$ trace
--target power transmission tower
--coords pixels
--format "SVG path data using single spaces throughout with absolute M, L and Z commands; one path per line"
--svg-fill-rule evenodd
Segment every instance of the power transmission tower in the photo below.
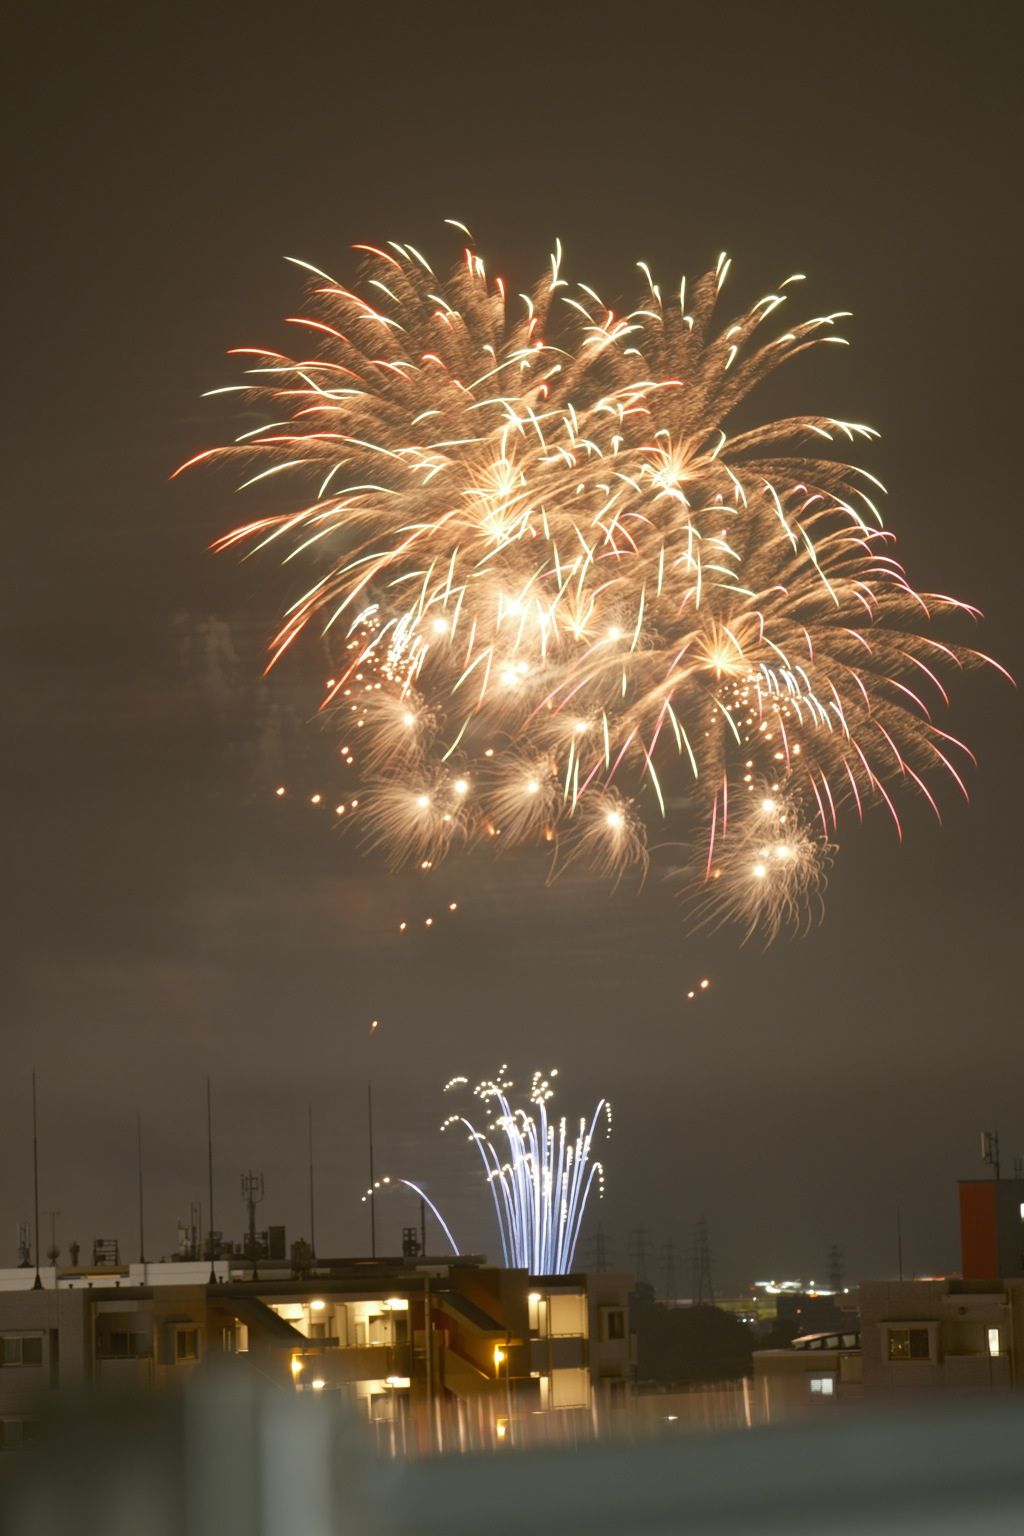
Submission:
M 248 1246 L 250 1259 L 252 1264 L 252 1280 L 258 1279 L 257 1258 L 258 1260 L 255 1220 L 255 1207 L 263 1199 L 264 1191 L 263 1174 L 255 1174 L 251 1171 L 241 1176 L 242 1195 L 248 1207 L 249 1221 Z
M 586 1240 L 584 1246 L 588 1271 L 594 1273 L 606 1273 L 614 1261 L 614 1244 L 603 1231 L 603 1225 L 599 1222 L 594 1236 Z
M 669 1305 L 674 1305 L 678 1299 L 678 1283 L 676 1259 L 676 1251 L 674 1243 L 670 1240 L 663 1247 L 661 1251 L 661 1263 L 664 1280 L 664 1302 Z
M 693 1271 L 692 1296 L 694 1305 L 714 1305 L 714 1289 L 712 1275 L 714 1264 L 714 1257 L 709 1245 L 707 1220 L 702 1216 L 695 1225 L 692 1249 L 692 1267 Z
M 841 1292 L 843 1288 L 844 1269 L 843 1260 L 843 1250 L 839 1245 L 833 1244 L 828 1251 L 827 1260 L 830 1289 L 837 1294 Z
M 641 1222 L 631 1233 L 628 1249 L 637 1281 L 646 1286 L 650 1285 L 648 1269 L 648 1260 L 651 1254 L 651 1243 Z

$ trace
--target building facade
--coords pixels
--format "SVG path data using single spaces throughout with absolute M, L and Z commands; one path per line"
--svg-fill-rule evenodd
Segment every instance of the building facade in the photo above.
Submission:
M 204 1364 L 227 1359 L 287 1389 L 343 1398 L 393 1446 L 409 1449 L 532 1438 L 541 1418 L 585 1419 L 626 1408 L 632 1399 L 633 1347 L 628 1325 L 628 1274 L 596 1274 L 538 1277 L 469 1260 L 434 1262 L 413 1259 L 341 1262 L 304 1280 L 284 1270 L 244 1279 L 219 1261 L 217 1283 L 208 1284 L 209 1265 L 148 1265 L 143 1284 L 136 1265 L 119 1270 L 42 1271 L 43 1288 L 33 1289 L 34 1271 L 0 1272 L 0 1446 L 15 1451 L 31 1441 L 34 1423 L 56 1397 L 94 1392 L 157 1390 L 182 1384 Z
M 1021 1348 L 1024 1341 L 1024 1279 L 965 1279 L 953 1277 L 929 1280 L 869 1282 L 860 1287 L 863 1384 L 866 1399 L 923 1393 L 951 1392 L 972 1395 L 1002 1393 L 1015 1389 L 1021 1382 Z

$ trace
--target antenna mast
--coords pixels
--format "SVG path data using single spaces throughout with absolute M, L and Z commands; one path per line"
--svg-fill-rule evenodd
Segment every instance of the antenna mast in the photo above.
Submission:
M 313 1123 L 311 1103 L 308 1107 L 308 1150 L 309 1172 L 309 1207 L 310 1229 L 310 1263 L 316 1263 L 315 1225 L 314 1192 L 313 1133 Z
M 215 1255 L 213 1184 L 212 1114 L 211 1080 L 207 1076 L 207 1118 L 208 1140 L 208 1183 L 209 1215 L 209 1239 L 208 1243 L 210 1264 L 208 1284 L 216 1284 Z
M 36 1086 L 36 1073 L 33 1067 L 32 1074 L 32 1106 L 34 1199 L 35 1275 L 33 1289 L 43 1289 L 40 1272 L 39 1184 L 38 1179 L 38 1152 Z
M 146 1265 L 144 1235 L 143 1171 L 142 1152 L 141 1119 L 141 1112 L 137 1112 L 137 1151 L 138 1185 L 139 1233 L 140 1265 Z

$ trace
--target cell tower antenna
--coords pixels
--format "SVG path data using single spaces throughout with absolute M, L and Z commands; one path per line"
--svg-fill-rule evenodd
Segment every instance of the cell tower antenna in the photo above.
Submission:
M 709 1245 L 707 1218 L 702 1216 L 695 1225 L 692 1252 L 693 1282 L 692 1281 L 693 1301 L 695 1305 L 714 1305 L 714 1290 L 713 1279 L 714 1257 Z
M 981 1153 L 983 1161 L 993 1167 L 995 1180 L 1000 1180 L 1000 1159 L 998 1131 L 982 1131 L 981 1136 Z
M 248 1208 L 249 1226 L 248 1240 L 249 1254 L 252 1265 L 252 1278 L 255 1282 L 258 1278 L 258 1261 L 255 1216 L 256 1205 L 262 1201 L 264 1194 L 264 1182 L 262 1173 L 255 1174 L 250 1170 L 241 1176 L 241 1184 L 242 1194 Z

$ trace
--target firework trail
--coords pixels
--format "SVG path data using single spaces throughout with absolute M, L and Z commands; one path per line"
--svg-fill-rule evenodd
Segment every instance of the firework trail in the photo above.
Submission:
M 602 1117 L 610 1134 L 611 1110 L 606 1100 L 599 1101 L 589 1122 L 581 1118 L 575 1138 L 570 1135 L 565 1118 L 550 1121 L 546 1105 L 553 1095 L 552 1083 L 539 1072 L 533 1074 L 526 1108 L 513 1109 L 508 1094 L 514 1085 L 503 1065 L 496 1079 L 483 1081 L 472 1091 L 494 1117 L 482 1132 L 464 1115 L 456 1113 L 444 1120 L 442 1130 L 462 1125 L 479 1152 L 494 1203 L 505 1266 L 523 1268 L 536 1275 L 567 1274 L 571 1269 L 586 1206 L 595 1177 L 603 1194 L 603 1164 L 591 1160 L 593 1140 Z M 421 1187 L 409 1180 L 385 1177 L 366 1190 L 364 1202 L 389 1185 L 400 1184 L 414 1191 L 431 1208 L 455 1254 L 460 1250 L 440 1210 Z M 465 1085 L 468 1080 L 457 1076 L 446 1085 L 445 1093 Z
M 601 1099 L 589 1123 L 581 1118 L 574 1140 L 563 1117 L 556 1122 L 548 1118 L 547 1105 L 554 1092 L 550 1082 L 539 1071 L 533 1075 L 526 1108 L 512 1109 L 508 1094 L 513 1085 L 503 1065 L 496 1079 L 480 1083 L 473 1091 L 495 1118 L 480 1132 L 464 1114 L 451 1115 L 441 1128 L 462 1125 L 479 1151 L 494 1202 L 505 1266 L 523 1268 L 536 1275 L 566 1274 L 571 1270 L 584 1212 L 595 1177 L 603 1186 L 603 1166 L 591 1160 L 593 1138 L 603 1114 L 610 1130 L 610 1107 Z M 455 1078 L 446 1085 L 446 1092 L 465 1084 L 466 1078 Z
M 987 659 L 922 632 L 932 618 L 972 610 L 951 597 L 917 594 L 906 580 L 873 501 L 874 477 L 831 456 L 834 444 L 874 437 L 870 428 L 811 414 L 728 431 L 736 407 L 778 365 L 835 337 L 833 314 L 763 336 L 793 277 L 727 325 L 714 318 L 729 262 L 665 299 L 654 280 L 633 312 L 618 317 L 586 286 L 568 291 L 558 255 L 531 293 L 511 301 L 472 251 L 444 282 L 411 246 L 365 248 L 364 297 L 315 271 L 304 326 L 315 348 L 304 360 L 246 348 L 248 380 L 230 390 L 268 423 L 188 462 L 223 459 L 252 466 L 242 485 L 274 497 L 287 485 L 290 510 L 253 518 L 219 542 L 275 549 L 314 578 L 289 609 L 272 647 L 272 665 L 310 624 L 322 632 L 334 670 L 325 701 L 359 777 L 358 819 L 367 846 L 427 869 L 463 845 L 549 844 L 556 868 L 578 858 L 613 882 L 629 867 L 646 868 L 650 841 L 683 846 L 700 922 L 735 921 L 770 940 L 785 927 L 800 931 L 819 904 L 840 810 L 885 805 L 896 819 L 892 787 L 926 794 L 934 772 L 963 787 L 955 758 L 968 750 L 931 722 L 946 673 Z

